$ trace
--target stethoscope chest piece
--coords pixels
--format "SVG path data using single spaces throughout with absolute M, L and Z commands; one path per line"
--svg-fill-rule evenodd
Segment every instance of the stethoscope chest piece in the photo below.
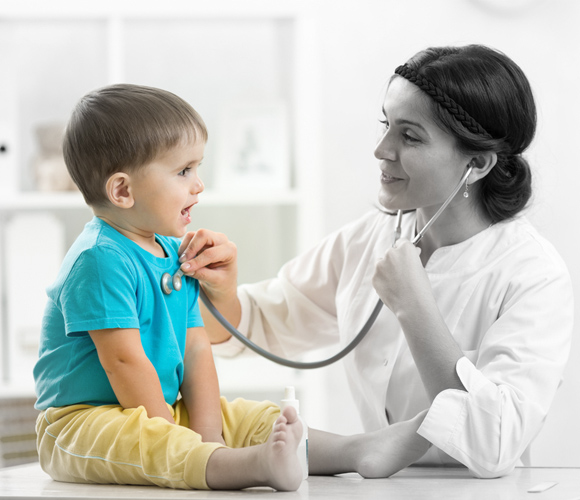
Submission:
M 180 268 L 173 276 L 167 272 L 162 275 L 161 282 L 161 288 L 164 293 L 168 295 L 172 293 L 173 290 L 180 291 L 182 286 L 182 277 L 184 274 Z

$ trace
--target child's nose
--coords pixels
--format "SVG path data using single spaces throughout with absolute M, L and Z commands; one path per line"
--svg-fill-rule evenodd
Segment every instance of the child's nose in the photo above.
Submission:
M 199 176 L 195 176 L 194 183 L 193 181 L 192 188 L 192 193 L 194 194 L 198 194 L 204 191 L 205 187 L 205 186 L 203 182 Z

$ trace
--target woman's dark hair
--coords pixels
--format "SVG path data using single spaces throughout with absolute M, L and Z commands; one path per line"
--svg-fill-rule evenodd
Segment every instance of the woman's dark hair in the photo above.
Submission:
M 529 81 L 519 66 L 501 52 L 481 45 L 469 45 L 461 47 L 439 47 L 429 48 L 416 54 L 405 65 L 409 72 L 423 78 L 466 112 L 467 116 L 481 126 L 479 131 L 469 125 L 463 118 L 459 119 L 436 100 L 430 98 L 435 118 L 439 124 L 456 138 L 461 151 L 471 156 L 486 152 L 496 152 L 498 159 L 494 168 L 478 182 L 478 188 L 484 209 L 494 223 L 511 218 L 524 209 L 532 194 L 532 177 L 528 162 L 521 155 L 528 148 L 534 136 L 536 128 L 536 108 Z

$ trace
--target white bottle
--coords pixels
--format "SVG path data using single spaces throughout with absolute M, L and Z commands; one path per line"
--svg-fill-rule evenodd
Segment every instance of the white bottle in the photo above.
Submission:
M 300 417 L 299 408 L 299 402 L 295 397 L 295 389 L 293 386 L 285 387 L 284 397 L 281 401 L 281 409 L 290 406 L 294 407 L 299 417 L 303 430 L 300 442 L 297 451 L 299 462 L 301 466 L 303 474 L 303 479 L 308 479 L 308 428 L 304 420 Z

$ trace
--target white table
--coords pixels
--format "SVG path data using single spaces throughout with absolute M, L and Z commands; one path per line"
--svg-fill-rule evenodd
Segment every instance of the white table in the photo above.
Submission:
M 357 474 L 346 474 L 334 477 L 312 476 L 304 482 L 297 492 L 282 493 L 266 488 L 256 488 L 239 491 L 195 491 L 173 490 L 155 487 L 73 484 L 56 482 L 44 473 L 37 464 L 0 469 L 0 498 L 33 499 L 55 498 L 70 499 L 164 499 L 242 499 L 257 498 L 262 500 L 307 499 L 325 499 L 404 500 L 408 499 L 477 500 L 519 500 L 580 500 L 580 468 L 518 468 L 510 475 L 497 479 L 474 479 L 465 468 L 442 468 L 410 467 L 387 479 L 363 479 Z M 541 493 L 527 493 L 528 488 L 543 482 L 557 482 L 557 485 Z

